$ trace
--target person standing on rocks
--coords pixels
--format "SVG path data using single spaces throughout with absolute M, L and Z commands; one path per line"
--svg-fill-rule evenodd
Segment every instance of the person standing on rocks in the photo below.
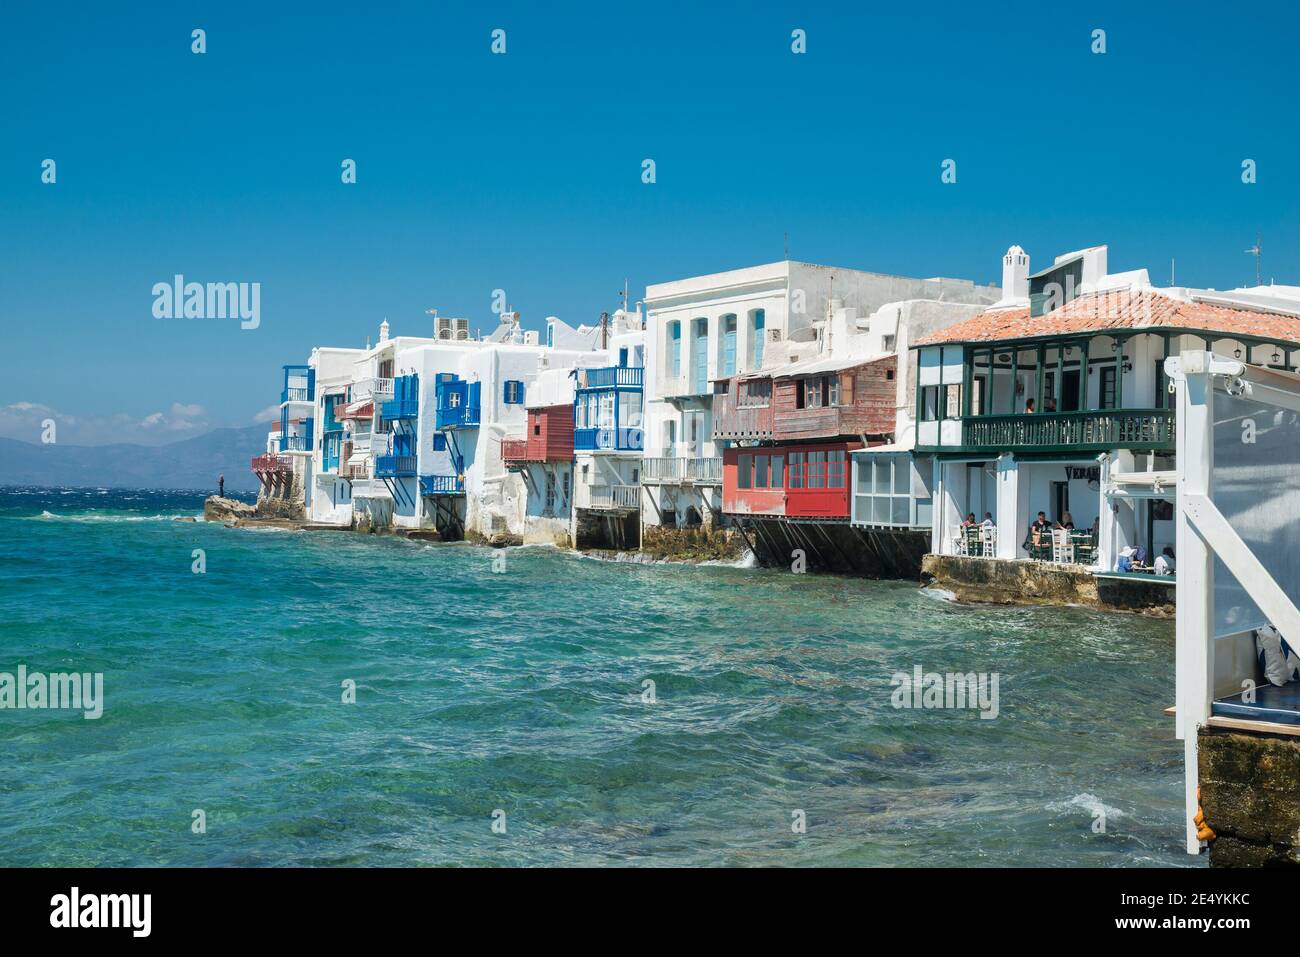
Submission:
M 219 497 L 224 497 L 224 474 L 220 474 L 218 483 L 219 489 L 218 493 Z

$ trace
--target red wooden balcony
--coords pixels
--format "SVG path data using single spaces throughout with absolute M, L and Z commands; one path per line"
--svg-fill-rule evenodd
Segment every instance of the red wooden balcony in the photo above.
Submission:
M 292 464 L 286 459 L 274 454 L 264 454 L 251 459 L 251 470 L 257 475 L 286 473 L 292 471 Z
M 528 463 L 528 443 L 526 439 L 502 439 L 501 444 L 501 452 L 503 463 L 506 468 L 510 469 L 522 467 Z
M 502 458 L 507 468 L 521 468 L 531 463 L 568 462 L 573 459 L 574 443 L 573 406 L 567 404 L 529 410 L 525 437 L 521 439 L 502 439 Z

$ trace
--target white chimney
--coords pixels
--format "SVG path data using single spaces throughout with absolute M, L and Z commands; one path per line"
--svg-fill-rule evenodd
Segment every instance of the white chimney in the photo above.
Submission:
M 382 343 L 387 341 L 389 337 L 389 324 L 385 318 L 381 323 L 379 331 L 379 342 Z
M 1029 273 L 1029 257 L 1019 245 L 1013 245 L 1008 250 L 1003 260 L 1002 289 L 1002 302 L 1027 301 L 1029 293 L 1028 279 Z

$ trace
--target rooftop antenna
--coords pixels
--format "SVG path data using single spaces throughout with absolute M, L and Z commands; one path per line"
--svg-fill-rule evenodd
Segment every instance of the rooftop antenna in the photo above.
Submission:
M 603 350 L 607 349 L 609 320 L 609 315 L 607 311 L 602 311 L 600 318 L 601 348 Z
M 1262 247 L 1260 234 L 1257 231 L 1257 236 L 1256 243 L 1245 251 L 1246 253 L 1254 256 L 1256 260 L 1256 286 L 1262 285 L 1261 274 L 1261 259 Z
M 628 280 L 626 277 L 621 294 L 622 308 L 624 313 L 626 313 L 629 299 L 629 289 Z
M 1171 287 L 1176 286 L 1176 282 L 1175 278 L 1176 274 L 1176 262 L 1175 258 L 1171 257 L 1171 274 L 1170 285 Z

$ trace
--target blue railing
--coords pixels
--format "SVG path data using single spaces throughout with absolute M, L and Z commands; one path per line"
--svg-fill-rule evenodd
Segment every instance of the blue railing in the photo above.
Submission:
M 445 407 L 440 406 L 436 413 L 436 428 L 440 430 L 452 428 L 467 428 L 480 426 L 480 406 L 474 405 L 449 406 Z
M 281 396 L 281 402 L 315 402 L 315 369 L 307 365 L 283 365 L 284 381 Z
M 282 434 L 280 440 L 280 452 L 310 452 L 313 448 L 311 434 L 301 435 L 286 435 Z
M 577 370 L 576 385 L 578 390 L 610 389 L 639 389 L 643 388 L 644 369 L 640 367 L 612 366 Z
M 463 481 L 459 476 L 451 475 L 423 475 L 419 477 L 420 491 L 422 495 L 463 494 L 465 490 Z
M 574 449 L 578 451 L 596 451 L 600 450 L 621 451 L 641 451 L 643 447 L 643 434 L 640 428 L 609 429 L 593 428 L 576 428 L 574 432 Z
M 375 461 L 375 477 L 402 477 L 416 475 L 417 459 L 415 455 L 386 455 L 378 457 Z
M 390 421 L 418 418 L 418 399 L 407 399 L 395 399 L 383 402 L 381 406 L 381 414 L 383 419 Z

